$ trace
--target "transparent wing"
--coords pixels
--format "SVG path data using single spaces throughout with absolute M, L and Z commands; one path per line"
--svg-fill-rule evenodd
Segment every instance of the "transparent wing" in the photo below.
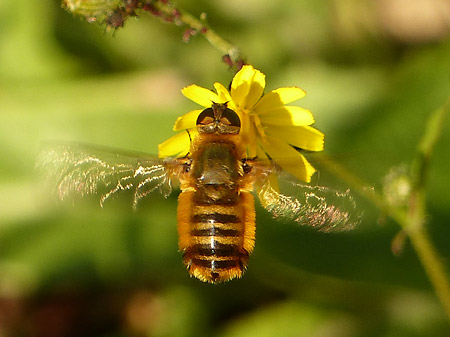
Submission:
M 351 230 L 360 223 L 361 217 L 361 213 L 358 209 L 350 190 L 340 191 L 324 186 L 317 186 L 300 183 L 287 173 L 281 171 L 277 165 L 269 160 L 255 163 L 252 169 L 255 175 L 255 191 L 263 207 L 271 213 L 274 218 L 297 222 L 302 225 L 310 226 L 324 232 L 334 232 Z M 284 193 L 279 193 L 281 188 Z
M 94 194 L 100 194 L 100 205 L 102 206 L 105 201 L 121 191 L 129 190 L 133 191 L 133 207 L 137 207 L 138 201 L 153 191 L 158 191 L 166 197 L 171 193 L 173 180 L 177 177 L 176 171 L 183 169 L 180 161 L 176 159 L 158 159 L 142 153 L 135 153 L 89 145 L 65 143 L 67 144 L 52 144 L 45 146 L 38 156 L 36 167 L 42 174 L 45 181 L 60 200 Z

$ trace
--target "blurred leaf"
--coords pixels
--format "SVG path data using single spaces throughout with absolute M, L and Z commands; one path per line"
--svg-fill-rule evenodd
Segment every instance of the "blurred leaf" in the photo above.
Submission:
M 294 336 L 332 336 L 336 337 L 343 336 L 356 336 L 355 332 L 356 328 L 355 322 L 352 322 L 350 318 L 343 315 L 331 315 L 318 309 L 302 305 L 301 303 L 295 302 L 286 302 L 262 308 L 249 315 L 246 315 L 228 325 L 219 336 L 225 337 L 230 336 L 236 337 L 255 336 L 267 337 L 276 335 L 281 337 Z

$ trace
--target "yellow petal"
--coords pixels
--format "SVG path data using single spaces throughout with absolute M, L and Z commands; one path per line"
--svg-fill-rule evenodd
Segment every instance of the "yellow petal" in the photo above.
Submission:
M 186 87 L 182 89 L 182 94 L 186 97 L 204 107 L 211 107 L 213 102 L 219 102 L 219 98 L 217 94 L 212 91 L 194 84 Z
M 213 84 L 219 98 L 219 101 L 215 103 L 223 103 L 231 101 L 231 97 L 230 94 L 226 88 L 220 83 L 217 82 Z
M 294 106 L 279 106 L 276 108 L 274 108 L 263 113 L 258 114 L 262 124 L 278 125 L 283 126 L 299 126 L 310 125 L 314 123 L 314 118 L 312 114 L 309 110 L 300 107 Z
M 189 152 L 191 141 L 195 136 L 196 138 L 197 132 L 195 128 L 188 131 L 190 132 L 181 132 L 170 138 L 158 145 L 159 154 L 158 154 L 160 158 L 175 156 L 180 157 L 184 156 Z
M 173 127 L 174 132 L 175 131 L 179 131 L 187 129 L 195 128 L 197 119 L 202 110 L 194 110 L 187 113 L 182 116 L 178 117 Z
M 238 108 L 245 109 L 252 109 L 253 107 L 263 94 L 263 92 L 265 85 L 265 75 L 258 70 L 254 69 L 251 65 L 246 65 L 237 73 L 233 79 L 231 87 L 231 96 L 234 102 Z
M 279 165 L 286 171 L 290 173 L 302 181 L 306 182 L 310 182 L 312 176 L 316 170 L 314 168 L 306 159 L 305 157 L 291 146 L 283 141 L 273 137 L 267 136 L 266 135 L 264 144 L 262 144 L 263 150 Z
M 318 130 L 312 127 L 308 126 L 291 127 L 275 126 L 270 126 L 265 129 L 266 134 L 279 139 L 289 144 L 305 150 L 314 151 L 322 151 L 324 147 L 324 134 Z
M 256 151 L 256 157 L 261 160 L 269 160 L 269 158 L 266 153 L 262 150 L 261 146 L 257 146 Z
M 279 88 L 271 91 L 263 96 L 259 102 L 255 105 L 254 112 L 258 113 L 262 113 L 264 111 L 269 110 L 275 107 L 282 105 L 288 104 L 294 101 L 298 100 L 302 98 L 306 95 L 305 91 L 297 87 L 282 87 L 284 88 Z
M 257 155 L 256 150 L 257 152 L 256 133 L 256 128 L 253 121 L 253 116 L 246 114 L 240 114 L 239 116 L 241 120 L 241 129 L 240 134 L 243 144 L 245 144 L 247 154 L 249 158 L 253 158 Z

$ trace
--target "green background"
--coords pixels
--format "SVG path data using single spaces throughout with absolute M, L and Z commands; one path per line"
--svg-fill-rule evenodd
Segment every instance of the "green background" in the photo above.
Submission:
M 180 89 L 192 83 L 211 88 L 215 81 L 227 84 L 233 75 L 221 61 L 221 54 L 199 35 L 187 43 L 182 42 L 182 29 L 142 13 L 113 34 L 101 26 L 85 22 L 61 9 L 58 1 L 0 1 L 0 336 L 414 336 L 449 336 L 450 327 L 409 242 L 398 257 L 391 252 L 391 243 L 400 228 L 363 199 L 358 199 L 358 208 L 365 213 L 361 225 L 351 233 L 327 234 L 273 220 L 261 207 L 257 207 L 257 243 L 244 278 L 213 286 L 189 278 L 177 249 L 176 222 L 176 193 L 167 199 L 156 195 L 144 201 L 136 212 L 132 212 L 129 195 L 114 199 L 100 209 L 97 198 L 88 198 L 75 207 L 55 204 L 39 188 L 39 180 L 33 168 L 41 143 L 50 140 L 85 142 L 156 154 L 158 144 L 174 134 L 171 129 L 176 117 L 197 107 L 181 95 Z M 317 127 L 326 134 L 326 152 L 377 190 L 382 188 L 383 178 L 393 168 L 410 163 L 430 112 L 442 105 L 450 91 L 450 44 L 448 6 L 438 7 L 443 1 L 423 1 L 412 7 L 407 2 L 339 0 L 331 1 L 180 1 L 176 3 L 198 17 L 204 11 L 215 30 L 242 48 L 250 63 L 266 74 L 267 91 L 282 86 L 301 86 L 308 95 L 297 103 L 313 111 Z M 450 179 L 449 126 L 447 121 L 433 158 L 427 186 L 428 227 L 433 241 L 447 266 L 450 255 Z

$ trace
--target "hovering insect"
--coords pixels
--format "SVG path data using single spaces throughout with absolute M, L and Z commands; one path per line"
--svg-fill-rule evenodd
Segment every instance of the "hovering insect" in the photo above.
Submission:
M 124 190 L 134 190 L 133 204 L 135 208 L 140 200 L 156 189 L 166 197 L 171 193 L 173 183 L 179 183 L 181 191 L 178 198 L 177 220 L 178 224 L 179 248 L 183 255 L 183 261 L 190 275 L 204 282 L 217 283 L 241 277 L 246 269 L 255 244 L 255 206 L 252 192 L 255 191 L 263 206 L 276 217 L 282 217 L 326 231 L 349 230 L 355 223 L 352 213 L 355 207 L 353 199 L 348 192 L 341 193 L 324 187 L 293 184 L 298 191 L 299 197 L 283 195 L 270 185 L 270 176 L 280 175 L 280 168 L 273 160 L 246 159 L 245 147 L 239 136 L 241 123 L 238 115 L 225 104 L 214 104 L 202 111 L 197 118 L 198 136 L 192 141 L 189 154 L 183 158 L 157 159 L 144 154 L 133 154 L 114 152 L 105 149 L 68 144 L 51 147 L 40 155 L 37 165 L 56 183 L 54 189 L 59 199 L 63 200 L 72 195 L 81 196 L 100 193 L 100 205 L 118 192 Z M 339 200 L 340 205 L 328 204 L 327 199 L 331 195 Z

